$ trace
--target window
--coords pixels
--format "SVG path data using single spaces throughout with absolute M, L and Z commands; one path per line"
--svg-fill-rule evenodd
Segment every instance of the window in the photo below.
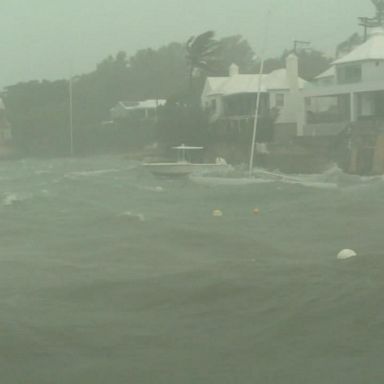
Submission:
M 361 65 L 354 64 L 356 65 L 349 65 L 343 66 L 337 69 L 337 75 L 338 81 L 340 84 L 353 83 L 361 81 L 362 76 L 362 72 Z

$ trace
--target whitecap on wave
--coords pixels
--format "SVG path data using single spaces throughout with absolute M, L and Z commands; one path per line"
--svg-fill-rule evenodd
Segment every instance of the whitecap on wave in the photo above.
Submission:
M 326 189 L 333 189 L 338 188 L 339 182 L 335 179 L 330 179 L 326 173 L 320 174 L 289 174 L 289 175 L 281 173 L 277 171 L 273 172 L 266 171 L 261 169 L 256 169 L 253 174 L 257 177 L 268 179 L 273 181 L 278 182 L 289 184 L 294 184 L 303 186 L 308 187 Z
M 242 177 L 221 177 L 199 176 L 195 176 L 190 176 L 190 180 L 198 184 L 212 186 L 239 186 L 255 184 L 262 183 L 269 183 L 275 180 L 270 180 L 259 178 L 252 177 L 248 178 Z
M 2 204 L 5 206 L 10 206 L 15 205 L 25 200 L 27 198 L 18 195 L 14 193 L 9 193 L 5 195 L 2 200 Z
M 36 198 L 43 198 L 48 197 L 52 194 L 49 190 L 45 189 L 41 189 L 41 190 L 35 193 L 26 194 L 24 193 L 19 193 L 11 192 L 3 194 L 2 198 L 1 199 L 1 204 L 4 206 L 12 206 L 20 204 L 28 200 L 30 200 Z
M 52 173 L 52 170 L 47 170 L 43 169 L 41 170 L 37 170 L 33 172 L 37 175 L 41 175 L 50 174 Z
M 130 211 L 126 211 L 121 213 L 117 216 L 120 218 L 123 218 L 128 220 L 131 221 L 135 221 L 144 222 L 145 220 L 145 216 L 141 213 L 135 213 Z
M 190 176 L 190 180 L 199 184 L 218 186 L 238 186 L 265 183 L 270 183 L 274 182 L 279 183 L 295 184 L 307 187 L 327 189 L 338 188 L 338 183 L 332 180 L 331 181 L 327 175 L 289 175 L 281 173 L 277 171 L 271 172 L 259 168 L 255 168 L 251 175 L 244 169 L 238 169 L 224 176 L 198 176 L 194 175 Z
M 136 186 L 140 189 L 153 192 L 163 192 L 164 190 L 164 188 L 160 186 Z
M 65 176 L 63 177 L 70 178 L 86 177 L 102 175 L 110 173 L 115 173 L 120 171 L 120 169 L 102 169 L 98 170 L 80 171 L 71 172 L 67 174 L 63 175 Z

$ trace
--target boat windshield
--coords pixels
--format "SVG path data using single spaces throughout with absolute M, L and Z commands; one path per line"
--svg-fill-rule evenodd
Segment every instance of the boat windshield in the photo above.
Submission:
M 177 161 L 180 162 L 192 162 L 194 158 L 194 153 L 199 152 L 204 149 L 203 147 L 193 146 L 187 146 L 183 144 L 182 145 L 173 147 L 173 149 L 177 150 Z

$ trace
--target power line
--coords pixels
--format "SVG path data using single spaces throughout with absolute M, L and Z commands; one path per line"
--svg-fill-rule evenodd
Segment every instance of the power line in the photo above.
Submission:
M 295 40 L 294 39 L 293 46 L 293 52 L 296 53 L 297 53 L 298 49 L 303 49 L 311 44 L 309 41 Z

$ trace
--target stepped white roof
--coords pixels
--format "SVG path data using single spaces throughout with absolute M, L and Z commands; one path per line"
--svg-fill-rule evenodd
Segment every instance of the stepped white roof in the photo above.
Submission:
M 166 101 L 167 100 L 160 99 L 156 99 L 158 100 L 148 100 L 136 102 L 119 102 L 120 105 L 126 110 L 147 109 L 154 109 L 160 106 L 161 106 L 165 105 Z
M 267 75 L 266 82 L 266 86 L 268 90 L 276 90 L 289 89 L 289 86 L 287 70 L 283 68 L 271 72 L 271 73 Z M 306 83 L 306 81 L 299 77 L 298 79 L 299 87 L 300 89 L 304 87 Z
M 279 69 L 267 74 L 236 74 L 231 76 L 214 78 L 210 76 L 207 80 L 207 86 L 210 88 L 206 91 L 208 95 L 213 95 L 217 94 L 226 95 L 231 95 L 245 93 L 257 93 L 260 86 L 260 92 L 265 93 L 274 90 L 288 90 L 289 88 L 288 78 L 286 69 Z M 303 79 L 299 78 L 299 87 L 303 88 L 306 82 Z
M 335 66 L 332 66 L 325 71 L 315 77 L 315 79 L 321 79 L 330 77 L 334 77 L 336 75 L 336 71 Z
M 206 85 L 205 86 L 209 95 L 213 95 L 214 94 L 218 91 L 225 81 L 227 81 L 228 77 L 208 77 L 206 81 Z
M 228 80 L 224 82 L 219 89 L 219 93 L 225 95 L 237 94 L 242 93 L 257 93 L 259 89 L 259 83 L 260 75 L 253 75 L 239 74 L 237 75 L 231 76 L 226 79 Z M 261 75 L 261 79 L 260 90 L 262 92 L 266 92 L 265 79 L 265 75 Z
M 346 55 L 335 61 L 333 64 L 344 64 L 348 63 L 364 61 L 369 60 L 384 60 L 384 32 L 383 28 L 376 28 L 371 30 L 371 35 L 367 41 L 357 47 Z

